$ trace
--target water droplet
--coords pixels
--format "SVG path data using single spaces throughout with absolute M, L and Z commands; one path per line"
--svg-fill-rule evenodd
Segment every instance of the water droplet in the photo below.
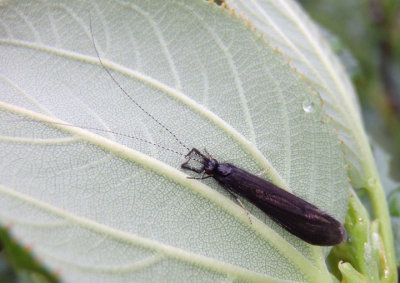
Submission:
M 314 112 L 315 109 L 314 104 L 313 102 L 305 101 L 303 103 L 303 110 L 308 113 Z
M 382 277 L 386 278 L 389 278 L 389 270 L 386 268 L 385 267 L 383 274 L 385 275 Z

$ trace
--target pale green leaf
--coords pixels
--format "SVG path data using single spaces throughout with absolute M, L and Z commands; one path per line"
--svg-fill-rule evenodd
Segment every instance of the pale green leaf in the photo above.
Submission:
M 66 281 L 154 281 L 186 282 L 191 281 L 305 281 L 324 282 L 331 279 L 324 261 L 328 249 L 311 246 L 286 232 L 250 203 L 243 202 L 252 215 L 252 225 L 243 209 L 212 179 L 201 181 L 188 179 L 180 167 L 184 157 L 137 139 L 125 137 L 116 133 L 131 135 L 186 154 L 187 150 L 168 133 L 126 97 L 101 67 L 93 46 L 88 20 L 91 14 L 94 39 L 104 64 L 115 76 L 118 82 L 148 111 L 171 130 L 188 147 L 206 148 L 218 160 L 232 163 L 256 174 L 266 169 L 265 177 L 284 188 L 313 203 L 342 221 L 347 210 L 348 186 L 342 153 L 335 132 L 327 124 L 319 97 L 279 54 L 267 45 L 240 19 L 218 6 L 201 1 L 159 1 L 34 1 L 2 3 L 0 33 L 0 161 L 0 220 L 19 243 L 31 246 L 32 254 Z M 91 130 L 86 127 L 110 130 L 115 133 Z M 69 127 L 65 123 L 86 128 Z

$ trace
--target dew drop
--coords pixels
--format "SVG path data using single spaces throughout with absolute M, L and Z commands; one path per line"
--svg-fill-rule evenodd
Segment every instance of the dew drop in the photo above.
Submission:
M 315 109 L 314 104 L 313 102 L 305 101 L 303 103 L 303 109 L 306 113 L 310 113 L 314 112 Z
M 383 274 L 385 275 L 382 277 L 386 278 L 389 278 L 389 270 L 386 268 L 385 267 Z

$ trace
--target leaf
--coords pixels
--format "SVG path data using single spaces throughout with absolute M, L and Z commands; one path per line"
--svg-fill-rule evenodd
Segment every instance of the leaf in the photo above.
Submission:
M 381 244 L 376 244 L 381 240 L 376 228 L 375 223 L 370 221 L 368 212 L 360 200 L 355 193 L 351 191 L 348 214 L 346 216 L 345 227 L 349 238 L 347 242 L 335 248 L 330 255 L 335 254 L 338 260 L 337 265 L 342 274 L 341 275 L 343 281 L 351 281 L 352 272 L 348 273 L 348 271 L 352 269 L 342 268 L 347 265 L 341 265 L 344 261 L 359 273 L 365 282 L 376 282 L 380 276 L 379 265 L 380 257 L 377 255 L 381 252 L 380 249 Z M 355 252 L 348 252 L 350 251 L 357 251 Z
M 400 183 L 392 179 L 390 175 L 390 165 L 391 158 L 385 150 L 379 143 L 372 139 L 371 138 L 371 143 L 373 143 L 374 155 L 381 180 L 386 193 L 389 206 L 390 219 L 393 232 L 394 243 L 396 258 L 396 265 L 399 266 L 400 264 Z
M 32 246 L 32 253 L 46 266 L 60 275 L 63 281 L 132 281 L 245 281 L 295 281 L 326 282 L 332 279 L 323 260 L 330 249 L 311 246 L 289 234 L 247 201 L 243 203 L 252 215 L 252 225 L 241 207 L 213 180 L 193 181 L 179 169 L 184 157 L 163 149 L 163 146 L 186 155 L 187 149 L 125 96 L 102 67 L 96 55 L 90 30 L 89 16 L 93 26 L 93 37 L 104 65 L 128 93 L 146 110 L 175 134 L 188 147 L 206 148 L 218 160 L 232 163 L 254 173 L 266 170 L 266 178 L 316 205 L 340 220 L 344 220 L 348 198 L 346 173 L 340 147 L 334 132 L 327 124 L 320 100 L 301 76 L 290 68 L 280 54 L 268 46 L 239 18 L 218 6 L 200 1 L 131 1 L 121 2 L 99 1 L 94 4 L 82 1 L 48 2 L 4 2 L 0 13 L 3 23 L 0 33 L 0 63 L 3 67 L 0 88 L 0 148 L 2 169 L 0 175 L 0 221 L 20 244 Z M 160 145 L 154 146 L 139 139 Z
M 365 282 L 365 278 L 354 269 L 350 264 L 346 263 L 340 263 L 339 266 L 340 269 L 343 274 L 345 274 L 345 280 L 343 280 L 343 282 L 348 283 L 353 282 Z

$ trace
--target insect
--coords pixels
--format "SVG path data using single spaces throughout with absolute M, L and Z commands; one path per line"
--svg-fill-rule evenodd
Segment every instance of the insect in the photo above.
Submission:
M 167 127 L 139 104 L 118 82 L 104 64 L 95 43 L 92 28 L 91 17 L 90 20 L 90 30 L 92 38 L 93 46 L 101 66 L 122 92 L 125 95 L 148 116 L 173 137 L 179 144 L 189 151 L 185 156 L 187 160 L 180 165 L 182 169 L 191 171 L 201 175 L 198 177 L 188 177 L 195 179 L 200 179 L 213 178 L 243 206 L 237 194 L 248 200 L 268 215 L 273 220 L 284 228 L 289 232 L 312 245 L 329 246 L 337 245 L 343 242 L 346 238 L 346 233 L 342 224 L 334 218 L 310 203 L 292 194 L 261 178 L 231 164 L 227 163 L 220 163 L 208 153 L 204 154 L 195 148 L 191 149 L 187 146 Z M 157 144 L 138 138 L 132 137 L 152 144 L 158 146 Z M 192 165 L 192 161 L 200 165 L 198 166 Z M 131 137 L 128 134 L 123 136 Z M 163 149 L 170 150 L 161 146 Z M 107 131 L 116 134 L 115 132 Z
M 182 169 L 190 170 L 203 175 L 197 179 L 213 178 L 226 190 L 241 203 L 236 195 L 237 194 L 245 198 L 263 211 L 273 220 L 294 235 L 307 242 L 314 245 L 327 246 L 337 245 L 343 242 L 346 238 L 346 233 L 344 227 L 340 222 L 310 203 L 288 192 L 265 180 L 233 165 L 228 163 L 220 163 L 215 159 L 210 156 L 208 157 L 195 148 L 192 148 L 187 155 L 188 160 L 181 165 Z M 201 167 L 195 167 L 189 164 L 192 158 L 200 162 Z

